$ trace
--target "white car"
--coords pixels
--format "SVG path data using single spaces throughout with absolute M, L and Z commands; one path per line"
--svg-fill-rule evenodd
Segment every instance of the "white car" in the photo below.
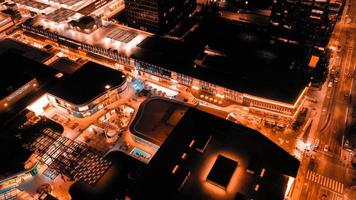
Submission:
M 331 88 L 333 85 L 331 81 L 328 83 L 328 87 Z
M 329 151 L 329 149 L 328 145 L 325 145 L 324 147 L 324 151 L 327 152 Z

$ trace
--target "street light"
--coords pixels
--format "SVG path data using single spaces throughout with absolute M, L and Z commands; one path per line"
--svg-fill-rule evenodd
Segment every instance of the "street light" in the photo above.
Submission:
M 108 100 L 108 104 L 110 104 L 110 100 L 109 91 L 111 90 L 108 90 L 112 87 L 111 86 L 107 84 L 106 86 L 105 84 L 105 88 L 107 91 Z

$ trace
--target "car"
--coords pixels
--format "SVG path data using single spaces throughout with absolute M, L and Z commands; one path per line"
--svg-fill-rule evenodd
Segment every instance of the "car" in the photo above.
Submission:
M 324 146 L 324 151 L 327 152 L 329 151 L 329 146 L 327 145 Z
M 331 81 L 328 83 L 328 87 L 331 88 L 333 85 Z

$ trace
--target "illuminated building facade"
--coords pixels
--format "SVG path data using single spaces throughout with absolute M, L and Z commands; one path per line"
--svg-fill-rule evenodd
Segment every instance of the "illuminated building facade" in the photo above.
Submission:
M 299 88 L 290 102 L 285 102 L 271 99 L 262 95 L 254 94 L 227 87 L 221 84 L 212 82 L 202 77 L 195 77 L 188 74 L 182 73 L 171 68 L 165 67 L 142 60 L 139 58 L 134 58 L 126 56 L 114 49 L 108 49 L 98 45 L 88 44 L 73 38 L 64 37 L 63 35 L 46 30 L 41 27 L 34 25 L 37 23 L 32 21 L 28 21 L 22 24 L 22 27 L 27 31 L 75 49 L 79 49 L 85 52 L 97 54 L 116 61 L 122 65 L 125 70 L 139 75 L 149 77 L 157 81 L 168 82 L 174 84 L 178 83 L 188 87 L 193 91 L 201 91 L 222 99 L 228 100 L 244 106 L 247 108 L 247 112 L 254 113 L 264 118 L 272 119 L 274 122 L 278 121 L 287 124 L 294 121 L 305 100 L 306 92 L 308 88 L 307 84 Z
M 64 78 L 54 87 L 48 91 L 48 99 L 51 104 L 71 115 L 82 118 L 85 117 L 90 116 L 105 107 L 105 105 L 112 103 L 119 99 L 122 92 L 124 92 L 127 87 L 127 83 L 125 75 L 119 71 L 108 68 L 92 62 L 88 62 L 72 74 Z
M 4 13 L 1 13 L 0 11 L 0 32 L 1 32 L 5 30 L 14 25 L 14 23 L 11 18 L 11 16 Z
M 154 33 L 162 33 L 166 32 L 178 24 L 191 13 L 195 10 L 196 4 L 196 0 L 177 0 L 173 1 L 159 0 L 139 0 L 141 1 L 133 0 L 125 0 L 125 9 L 127 21 L 128 25 L 131 27 Z
M 344 3 L 342 1 L 328 0 L 278 0 L 274 0 L 272 8 L 270 25 L 273 35 L 277 38 L 284 40 L 288 40 L 293 43 L 304 43 L 324 47 L 327 45 L 336 22 L 341 14 Z

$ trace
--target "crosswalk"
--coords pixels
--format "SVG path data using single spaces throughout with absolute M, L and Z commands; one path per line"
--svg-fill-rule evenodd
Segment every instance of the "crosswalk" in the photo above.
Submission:
M 344 188 L 344 184 L 329 177 L 324 176 L 313 171 L 309 170 L 307 172 L 306 179 L 307 179 L 314 182 L 319 184 L 329 189 L 338 193 L 343 194 Z

